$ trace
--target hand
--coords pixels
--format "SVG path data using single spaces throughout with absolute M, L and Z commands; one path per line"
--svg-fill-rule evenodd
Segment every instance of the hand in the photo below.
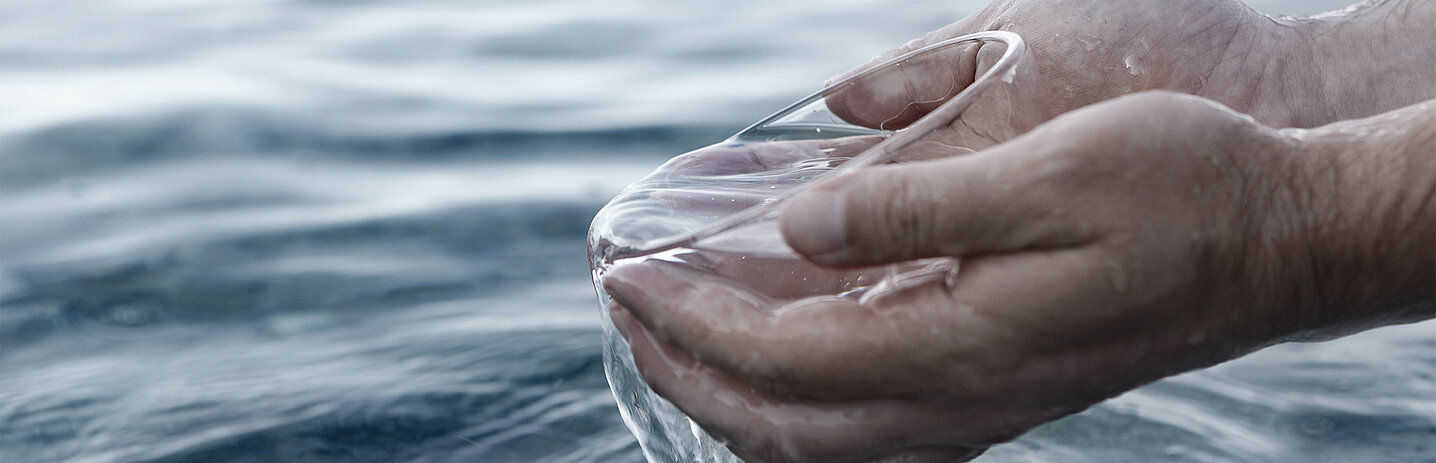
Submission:
M 978 154 L 874 169 L 824 183 L 794 199 L 782 213 L 789 244 L 818 264 L 856 266 L 939 256 L 963 257 L 954 285 L 930 284 L 863 304 L 840 298 L 777 300 L 756 296 L 722 276 L 691 266 L 655 262 L 615 267 L 603 283 L 617 302 L 610 314 L 630 342 L 640 371 L 656 390 L 747 459 L 778 461 L 863 461 L 901 454 L 951 457 L 1015 437 L 1026 430 L 1158 378 L 1226 360 L 1295 336 L 1339 334 L 1379 324 L 1432 317 L 1432 273 L 1436 184 L 1430 177 L 1436 102 L 1380 121 L 1388 143 L 1413 129 L 1425 135 L 1412 144 L 1342 152 L 1356 125 L 1300 135 L 1272 130 L 1206 100 L 1169 94 L 1142 94 L 1072 112 L 1019 138 Z M 1365 164 L 1358 168 L 1331 168 L 1335 161 Z
M 1037 89 L 1054 115 L 1130 93 L 1147 90 L 1167 90 L 1210 98 L 1274 127 L 1311 127 L 1345 119 L 1365 117 L 1436 97 L 1436 42 L 1436 3 L 1424 0 L 1388 0 L 1367 4 L 1350 12 L 1317 19 L 1270 18 L 1235 0 L 1198 0 L 1179 2 L 1148 0 L 996 0 L 974 14 L 874 59 L 875 63 L 941 40 L 979 31 L 1007 30 L 1024 36 L 1041 76 Z M 907 101 L 886 101 L 891 92 L 850 92 L 848 100 L 831 101 L 835 111 L 851 121 L 872 126 Z M 984 73 L 998 55 L 979 52 L 965 62 L 975 63 L 973 73 Z M 916 76 L 904 84 L 921 87 L 928 81 Z

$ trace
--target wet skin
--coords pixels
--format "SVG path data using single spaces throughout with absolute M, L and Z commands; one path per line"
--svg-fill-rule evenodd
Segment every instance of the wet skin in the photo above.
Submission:
M 1212 99 L 1274 127 L 1313 127 L 1341 120 L 1370 116 L 1436 97 L 1436 54 L 1431 44 L 1436 42 L 1436 11 L 1423 0 L 1391 0 L 1364 7 L 1348 14 L 1316 19 L 1267 17 L 1234 0 L 1202 0 L 1174 2 L 1147 0 L 995 0 L 978 12 L 875 58 L 870 63 L 833 78 L 840 78 L 887 59 L 945 39 L 979 31 L 1004 30 L 1020 34 L 1031 48 L 1043 82 L 1041 90 L 1053 115 L 1130 93 L 1148 90 L 1168 90 Z M 886 97 L 842 102 L 834 109 L 852 121 L 869 123 L 886 118 L 901 101 Z M 1000 54 L 993 50 L 974 57 L 973 72 L 983 73 Z M 909 120 L 921 114 L 908 113 Z
M 975 154 L 917 153 L 924 161 L 877 168 L 817 185 L 785 206 L 782 226 L 787 243 L 813 262 L 836 269 L 939 256 L 957 256 L 962 261 L 956 282 L 923 286 L 865 304 L 845 299 L 768 298 L 727 276 L 660 262 L 615 267 L 603 283 L 616 302 L 610 311 L 646 380 L 659 392 L 749 461 L 945 461 L 973 457 L 982 448 L 1155 379 L 1221 362 L 1279 342 L 1330 338 L 1376 326 L 1436 317 L 1436 100 L 1401 108 L 1385 96 L 1343 101 L 1337 91 L 1268 92 L 1298 85 L 1278 80 L 1295 74 L 1244 74 L 1224 66 L 1300 59 L 1301 42 L 1264 49 L 1268 59 L 1252 59 L 1261 24 L 1295 27 L 1250 13 L 1231 2 L 1132 2 L 998 2 L 932 37 L 1002 26 L 1023 34 L 1040 57 L 1052 111 L 1064 114 L 1026 134 Z M 1114 23 L 1103 43 L 1122 43 L 1132 30 L 1159 31 L 1184 40 L 1147 39 L 1146 84 L 1120 87 L 1137 76 L 1087 73 L 1084 67 L 1123 61 L 1130 53 L 1096 47 L 1087 61 L 1066 56 L 1089 52 L 1075 41 L 1043 43 L 1041 37 L 1105 30 L 1090 16 Z M 1434 3 L 1392 1 L 1340 18 L 1350 28 L 1327 35 L 1350 37 L 1370 32 L 1357 27 L 1374 16 L 1390 34 L 1392 10 L 1418 20 L 1436 15 Z M 1225 52 L 1208 61 L 1181 44 L 1208 44 L 1201 31 L 1227 38 Z M 1428 81 L 1390 92 L 1410 104 L 1436 97 Z M 1118 94 L 1148 88 L 1169 88 L 1217 100 L 1167 93 Z M 1434 51 L 1405 65 L 1436 66 Z M 1308 130 L 1271 127 L 1304 126 L 1373 114 Z M 1308 21 L 1303 31 L 1337 27 L 1330 22 Z M 1180 87 L 1198 74 L 1207 76 L 1201 87 Z M 1345 69 L 1347 80 L 1380 81 Z M 1321 96 L 1305 103 L 1292 95 L 1311 92 Z M 850 109 L 884 104 L 854 101 Z

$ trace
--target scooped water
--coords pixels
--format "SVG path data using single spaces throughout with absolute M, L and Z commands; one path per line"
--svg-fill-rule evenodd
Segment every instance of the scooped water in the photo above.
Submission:
M 715 462 L 738 461 L 729 451 L 647 386 L 637 371 L 628 345 L 607 317 L 610 300 L 600 283 L 608 270 L 620 265 L 658 259 L 721 276 L 728 283 L 773 302 L 772 311 L 815 298 L 850 298 L 864 303 L 913 288 L 934 284 L 950 285 L 957 272 L 956 259 L 935 259 L 852 269 L 827 268 L 808 262 L 787 246 L 779 230 L 777 213 L 764 214 L 721 233 L 696 239 L 676 247 L 662 245 L 707 227 L 732 214 L 773 203 L 851 159 L 844 155 L 872 143 L 858 140 L 792 141 L 750 144 L 730 143 L 715 145 L 677 157 L 623 191 L 596 216 L 588 237 L 591 268 L 605 323 L 605 368 L 626 424 L 634 431 L 650 461 L 682 461 Z

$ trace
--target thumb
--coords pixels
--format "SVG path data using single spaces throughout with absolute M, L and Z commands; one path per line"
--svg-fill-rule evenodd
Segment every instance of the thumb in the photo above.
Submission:
M 834 266 L 859 266 L 942 256 L 964 256 L 1070 245 L 1090 239 L 1091 230 L 1071 225 L 1055 196 L 1033 187 L 1031 169 L 1022 169 L 993 151 L 939 160 L 874 167 L 825 181 L 787 200 L 781 211 L 781 229 L 787 244 L 813 262 Z
M 884 130 L 896 130 L 907 126 L 928 113 L 973 83 L 978 70 L 977 56 L 982 43 L 974 42 L 909 58 L 898 64 L 875 68 L 870 64 L 860 70 L 866 74 L 825 95 L 825 101 L 831 111 L 846 121 L 866 127 Z

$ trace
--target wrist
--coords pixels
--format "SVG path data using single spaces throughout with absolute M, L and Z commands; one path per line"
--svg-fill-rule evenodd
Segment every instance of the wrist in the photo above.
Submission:
M 1306 288 L 1307 297 L 1296 298 L 1294 333 L 1325 338 L 1378 326 L 1430 318 L 1436 312 L 1436 154 L 1436 100 L 1431 101 L 1369 118 L 1342 122 L 1309 130 L 1291 129 L 1284 131 L 1297 149 L 1291 150 L 1297 172 L 1289 178 L 1294 206 L 1291 235 L 1298 244 L 1287 248 L 1286 262 L 1300 263 L 1290 271 L 1296 288 Z
M 1342 120 L 1368 117 L 1436 97 L 1436 82 L 1430 78 L 1436 74 L 1436 17 L 1436 3 L 1429 0 L 1366 0 L 1343 9 L 1304 18 L 1282 18 L 1276 22 L 1292 29 L 1309 50 L 1312 73 L 1304 78 L 1312 81 L 1305 91 L 1311 94 L 1301 100 L 1313 103 L 1312 114 L 1316 116 L 1293 126 L 1310 127 Z
M 1235 28 L 1223 37 L 1225 42 L 1206 44 L 1194 43 L 1218 52 L 1219 58 L 1205 79 L 1200 80 L 1200 84 L 1194 94 L 1218 101 L 1239 112 L 1250 115 L 1263 124 L 1272 127 L 1314 127 L 1340 120 L 1333 112 L 1327 97 L 1327 80 L 1318 55 L 1326 52 L 1322 36 L 1329 24 L 1320 19 L 1274 18 L 1242 6 L 1243 12 Z

